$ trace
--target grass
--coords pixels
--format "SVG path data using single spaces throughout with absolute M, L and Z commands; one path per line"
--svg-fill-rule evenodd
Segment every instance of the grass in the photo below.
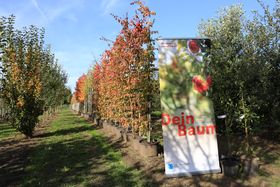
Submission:
M 5 122 L 4 123 L 0 123 L 0 141 L 10 137 L 16 134 L 17 133 L 15 129 L 16 128 L 14 128 L 9 124 Z
M 50 125 L 49 131 L 42 135 L 43 138 L 39 145 L 35 147 L 30 156 L 30 160 L 25 169 L 26 175 L 22 186 L 146 186 L 145 182 L 140 171 L 127 167 L 121 160 L 121 153 L 115 150 L 97 130 L 89 123 L 83 119 L 76 116 L 67 109 L 63 109 L 57 118 Z
M 261 155 L 260 159 L 264 162 L 270 164 L 268 165 L 270 166 L 265 169 L 260 169 L 258 173 L 260 178 L 261 178 L 266 181 L 273 187 L 279 187 L 280 185 L 280 181 L 279 177 L 280 171 L 280 154 L 275 151 L 273 152 L 268 152 L 264 154 Z M 270 171 L 265 171 L 268 170 Z
M 29 160 L 25 165 L 24 178 L 20 186 L 147 186 L 151 185 L 148 178 L 138 170 L 128 167 L 121 161 L 122 157 L 121 153 L 115 149 L 99 131 L 94 126 L 83 119 L 73 114 L 67 109 L 63 109 L 55 119 L 51 123 L 46 132 L 38 137 L 33 138 L 38 144 L 28 151 Z M 280 186 L 280 181 L 279 177 L 280 171 L 280 154 L 279 149 L 274 146 L 270 146 L 256 145 L 257 149 L 255 150 L 257 155 L 264 164 L 252 181 L 240 181 L 246 184 L 258 184 L 264 180 L 268 186 Z M 17 133 L 11 126 L 6 123 L 0 123 L 0 141 L 9 138 L 14 138 Z M 160 129 L 155 129 L 154 135 Z

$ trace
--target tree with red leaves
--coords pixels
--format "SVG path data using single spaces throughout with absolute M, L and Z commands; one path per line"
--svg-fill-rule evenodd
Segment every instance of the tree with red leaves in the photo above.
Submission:
M 149 121 L 147 115 L 149 112 L 149 103 L 151 99 L 151 94 L 153 86 L 151 82 L 154 77 L 154 66 L 153 61 L 155 60 L 154 53 L 154 41 L 151 36 L 156 32 L 151 30 L 153 25 L 152 16 L 156 14 L 151 11 L 140 1 L 136 1 L 131 4 L 139 7 L 131 20 L 127 16 L 123 18 L 113 15 L 114 19 L 121 24 L 122 28 L 115 41 L 111 43 L 110 49 L 105 51 L 101 59 L 101 63 L 95 66 L 93 71 L 94 97 L 94 101 L 102 118 L 119 122 L 125 127 L 132 127 L 133 132 L 141 132 L 142 135 L 148 131 Z

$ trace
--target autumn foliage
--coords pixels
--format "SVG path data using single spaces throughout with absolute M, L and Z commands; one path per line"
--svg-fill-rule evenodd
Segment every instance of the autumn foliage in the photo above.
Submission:
M 125 127 L 131 127 L 133 132 L 138 132 L 145 133 L 148 129 L 149 121 L 148 117 L 150 97 L 152 89 L 151 81 L 154 75 L 154 67 L 153 63 L 154 59 L 154 50 L 153 41 L 151 37 L 153 33 L 151 30 L 153 23 L 151 18 L 155 13 L 151 11 L 139 1 L 131 3 L 139 5 L 136 13 L 132 19 L 126 17 L 123 19 L 117 16 L 113 16 L 117 22 L 121 24 L 122 28 L 109 50 L 105 51 L 102 57 L 100 65 L 101 71 L 96 68 L 95 70 L 99 76 L 99 90 L 97 103 L 101 116 L 107 119 L 119 122 Z
M 151 31 L 153 24 L 152 16 L 156 14 L 151 11 L 139 1 L 137 1 L 132 3 L 132 5 L 139 5 L 135 14 L 130 20 L 128 17 L 123 18 L 113 15 L 114 19 L 121 25 L 121 29 L 115 40 L 111 43 L 109 43 L 110 48 L 104 52 L 99 63 L 96 64 L 92 71 L 91 76 L 93 76 L 92 87 L 94 91 L 93 98 L 93 105 L 102 118 L 113 121 L 118 122 L 126 128 L 131 128 L 133 132 L 139 132 L 142 134 L 149 130 L 149 124 L 150 120 L 148 116 L 150 110 L 151 94 L 153 91 L 152 79 L 154 79 L 154 72 L 155 70 L 153 62 L 155 60 L 154 53 L 154 41 L 151 36 L 156 32 Z M 80 88 L 84 78 L 80 77 L 77 83 L 76 90 L 77 100 L 82 101 L 83 95 Z
M 85 98 L 85 90 L 84 88 L 86 79 L 86 75 L 84 73 L 78 80 L 76 84 L 74 95 L 74 96 L 76 100 L 76 101 L 80 102 L 84 102 Z

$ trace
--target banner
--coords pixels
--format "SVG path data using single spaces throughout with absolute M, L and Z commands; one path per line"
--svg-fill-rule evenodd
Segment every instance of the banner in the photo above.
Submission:
M 167 176 L 175 176 L 211 173 L 221 171 L 219 161 L 216 133 L 216 127 L 212 102 L 208 97 L 212 82 L 211 76 L 207 71 L 207 52 L 211 43 L 209 39 L 158 39 L 159 47 L 159 67 L 160 89 L 162 112 L 162 124 L 164 143 L 165 172 Z

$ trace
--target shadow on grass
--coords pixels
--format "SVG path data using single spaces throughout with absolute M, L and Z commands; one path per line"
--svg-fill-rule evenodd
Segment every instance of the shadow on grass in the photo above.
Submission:
M 31 158 L 25 170 L 26 174 L 23 186 L 78 186 L 146 186 L 145 182 L 141 173 L 134 169 L 126 167 L 121 161 L 121 153 L 114 149 L 101 134 L 93 129 L 97 129 L 82 119 L 80 119 L 73 123 L 73 115 L 68 114 L 63 115 L 63 119 L 59 119 L 55 122 L 59 127 L 59 123 L 68 123 L 60 125 L 62 126 L 55 131 L 43 134 L 38 137 L 43 138 L 47 140 L 37 146 L 31 153 Z M 79 123 L 79 126 L 75 127 L 75 123 Z M 68 124 L 69 121 L 73 124 Z
M 90 130 L 98 129 L 98 127 L 88 126 L 79 126 L 77 127 L 71 128 L 58 130 L 56 131 L 43 133 L 35 136 L 34 137 L 42 138 L 47 137 L 56 136 L 60 136 L 72 134 L 78 133 Z
M 15 140 L 9 141 L 5 141 L 1 142 L 0 149 L 0 186 L 14 186 L 18 185 L 19 181 L 21 181 L 23 177 L 24 169 L 24 165 L 26 161 L 27 157 L 27 152 L 31 150 L 31 147 L 30 147 L 24 143 L 19 143 L 19 142 Z
M 0 140 L 1 140 L 10 136 L 16 133 L 15 127 L 14 129 L 8 122 L 4 122 L 6 123 L 0 123 Z
M 76 139 L 41 145 L 35 148 L 32 158 L 31 163 L 27 168 L 29 175 L 24 185 L 25 186 L 58 186 L 62 184 L 73 185 L 81 184 L 85 186 L 113 186 L 117 185 L 124 186 L 134 186 L 139 182 L 140 178 L 138 179 L 135 171 L 120 164 L 120 154 L 105 144 L 105 140 L 100 136 L 95 135 L 90 140 Z
M 78 186 L 146 186 L 143 178 L 140 172 L 132 168 L 126 167 L 121 161 L 121 153 L 117 151 L 109 144 L 105 138 L 95 130 L 99 128 L 93 126 L 85 120 L 70 113 L 70 111 L 64 110 L 57 119 L 52 122 L 49 131 L 42 134 L 37 134 L 31 139 L 9 140 L 1 141 L 0 145 L 0 186 Z M 9 128 L 1 126 L 6 130 Z

